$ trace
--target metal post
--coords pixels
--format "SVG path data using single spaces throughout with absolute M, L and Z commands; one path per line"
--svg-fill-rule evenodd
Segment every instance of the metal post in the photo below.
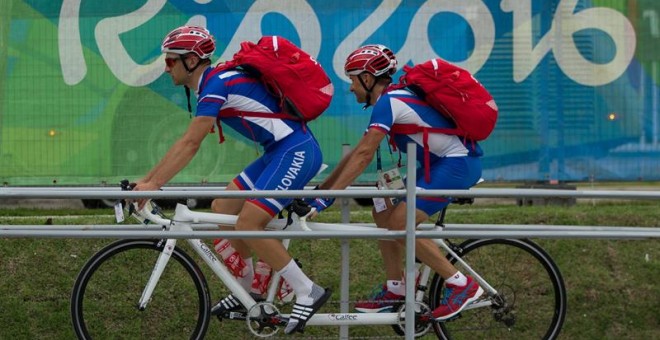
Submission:
M 653 147 L 656 148 L 658 147 L 659 135 L 659 130 L 658 93 L 658 89 L 656 83 L 660 78 L 657 74 L 657 61 L 652 61 L 652 70 L 651 83 L 653 84 L 652 89 L 652 108 L 651 112 L 652 116 L 652 139 Z
M 408 143 L 407 148 L 407 167 L 406 200 L 407 205 L 406 216 L 406 279 L 405 328 L 406 339 L 410 340 L 414 339 L 415 331 L 414 315 L 415 311 L 415 274 L 416 270 L 415 261 L 415 238 L 416 216 L 416 149 L 416 144 L 412 143 Z
M 640 118 L 640 140 L 639 149 L 643 150 L 646 143 L 645 117 L 647 110 L 647 103 L 645 99 L 646 93 L 646 84 L 645 71 L 642 63 L 640 66 L 639 79 L 640 79 L 639 92 L 639 98 L 641 98 L 641 112 L 639 116 Z
M 350 267 L 349 263 L 350 255 L 350 245 L 348 239 L 340 239 L 341 251 L 341 267 L 340 290 L 340 309 L 341 313 L 349 313 L 349 273 Z M 341 198 L 341 219 L 342 223 L 350 223 L 350 211 L 349 206 L 350 198 Z M 349 325 L 341 325 L 339 334 L 341 339 L 349 339 Z M 347 144 L 342 144 L 342 158 L 348 155 L 350 151 L 350 146 Z

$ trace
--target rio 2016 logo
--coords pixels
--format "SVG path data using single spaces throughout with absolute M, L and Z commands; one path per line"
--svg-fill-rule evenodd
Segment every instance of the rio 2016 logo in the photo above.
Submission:
M 484 0 L 428 0 L 418 7 L 408 26 L 402 46 L 396 53 L 400 64 L 419 63 L 431 58 L 439 57 L 432 47 L 428 29 L 432 18 L 439 13 L 453 13 L 463 18 L 471 30 L 474 40 L 474 49 L 466 59 L 456 62 L 474 73 L 478 72 L 490 58 L 495 47 L 495 31 L 510 32 L 513 43 L 512 55 L 513 81 L 520 83 L 529 77 L 545 56 L 552 52 L 559 67 L 566 76 L 578 83 L 587 86 L 600 86 L 614 81 L 626 71 L 635 53 L 636 37 L 633 26 L 624 15 L 610 8 L 597 7 L 575 11 L 579 0 L 561 0 L 553 16 L 550 29 L 538 37 L 533 33 L 532 0 L 499 0 L 499 10 L 513 15 L 512 27 L 497 27 L 491 11 Z M 265 16 L 274 13 L 286 17 L 299 35 L 301 47 L 317 59 L 323 42 L 336 46 L 332 53 L 332 67 L 337 78 L 347 81 L 343 75 L 343 59 L 354 49 L 380 29 L 388 29 L 386 23 L 403 4 L 403 0 L 383 0 L 362 22 L 343 38 L 334 39 L 323 36 L 319 17 L 324 15 L 304 0 L 257 0 L 249 7 L 221 56 L 221 60 L 229 60 L 242 41 L 249 40 L 256 41 L 261 35 L 259 28 Z M 121 41 L 120 35 L 140 27 L 157 16 L 166 4 L 167 0 L 147 0 L 143 6 L 132 12 L 119 16 L 101 19 L 94 28 L 94 37 L 102 58 L 116 78 L 129 86 L 145 86 L 156 80 L 164 72 L 163 55 L 147 64 L 140 64 L 135 61 Z M 58 29 L 61 66 L 65 84 L 76 85 L 84 79 L 87 73 L 80 33 L 80 10 L 82 0 L 63 0 Z M 575 33 L 584 30 L 598 30 L 611 39 L 614 52 L 609 61 L 600 63 L 594 62 L 582 56 L 575 40 Z M 206 26 L 207 17 L 197 13 L 188 19 L 187 24 Z M 213 0 L 190 0 L 199 5 L 207 5 Z M 152 41 L 156 47 L 161 41 Z

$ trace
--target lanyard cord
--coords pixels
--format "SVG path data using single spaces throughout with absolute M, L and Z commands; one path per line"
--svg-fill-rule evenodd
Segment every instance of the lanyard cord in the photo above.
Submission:
M 190 118 L 192 118 L 192 110 L 190 98 L 191 92 L 189 87 L 188 86 L 184 86 L 187 99 L 187 108 L 189 112 Z
M 376 165 L 377 169 L 378 172 L 382 171 L 381 151 L 380 146 L 379 145 L 376 151 L 377 161 Z

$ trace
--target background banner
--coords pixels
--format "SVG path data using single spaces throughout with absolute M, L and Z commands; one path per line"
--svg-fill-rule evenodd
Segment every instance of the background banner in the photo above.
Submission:
M 271 0 L 243 1 L 197 0 L 152 0 L 118 1 L 84 0 L 12 0 L 0 2 L 0 180 L 6 185 L 75 185 L 116 184 L 121 178 L 140 179 L 162 156 L 172 143 L 182 134 L 190 120 L 183 89 L 172 84 L 159 49 L 163 36 L 176 27 L 187 23 L 207 26 L 219 43 L 213 61 L 230 59 L 242 40 L 256 41 L 262 35 L 282 35 L 302 47 L 324 66 L 337 90 L 329 111 L 310 125 L 324 150 L 324 162 L 334 168 L 340 157 L 342 144 L 355 144 L 367 126 L 369 115 L 355 101 L 343 72 L 344 58 L 356 47 L 373 42 L 388 45 L 397 55 L 400 65 L 418 63 L 438 56 L 467 68 L 491 91 L 501 111 L 495 131 L 484 143 L 484 179 L 494 181 L 660 180 L 660 160 L 658 96 L 660 21 L 660 0 L 389 0 L 375 1 Z M 219 146 L 217 135 L 210 135 L 194 161 L 173 180 L 180 183 L 228 182 L 258 154 L 255 144 L 226 130 L 227 141 Z M 375 181 L 375 171 L 367 171 L 358 181 Z M 395 163 L 399 155 L 383 152 L 386 163 Z

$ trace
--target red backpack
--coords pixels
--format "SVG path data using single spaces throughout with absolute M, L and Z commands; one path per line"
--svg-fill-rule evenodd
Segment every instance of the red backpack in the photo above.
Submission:
M 442 128 L 424 127 L 413 124 L 394 124 L 390 131 L 390 135 L 423 133 L 425 180 L 430 183 L 430 154 L 428 142 L 428 133 L 441 133 L 461 136 L 474 141 L 480 141 L 486 139 L 494 129 L 498 113 L 498 108 L 493 98 L 488 92 L 468 71 L 441 59 L 437 58 L 412 67 L 404 65 L 404 73 L 399 80 L 399 84 L 391 86 L 389 90 L 398 89 L 406 87 L 418 95 L 433 108 L 451 120 L 456 124 L 456 128 Z
M 404 66 L 404 73 L 399 80 L 399 84 L 393 86 L 393 89 L 407 87 L 424 99 L 429 105 L 454 122 L 458 126 L 454 129 L 440 128 L 425 128 L 420 126 L 407 124 L 395 124 L 391 131 L 395 134 L 413 134 L 421 132 L 441 133 L 461 136 L 471 140 L 478 141 L 486 139 L 494 129 L 498 113 L 498 109 L 493 98 L 488 92 L 468 71 L 441 59 L 437 58 L 412 67 Z
M 334 91 L 333 86 L 329 78 L 319 63 L 311 56 L 289 41 L 279 36 L 264 36 L 256 44 L 248 41 L 242 42 L 240 50 L 235 54 L 232 60 L 219 64 L 213 72 L 215 73 L 232 68 L 240 68 L 260 79 L 272 93 L 281 99 L 281 106 L 284 112 L 276 114 L 238 111 L 230 109 L 220 111 L 220 117 L 227 117 L 245 116 L 299 120 L 306 122 L 313 120 L 323 113 L 329 107 Z

